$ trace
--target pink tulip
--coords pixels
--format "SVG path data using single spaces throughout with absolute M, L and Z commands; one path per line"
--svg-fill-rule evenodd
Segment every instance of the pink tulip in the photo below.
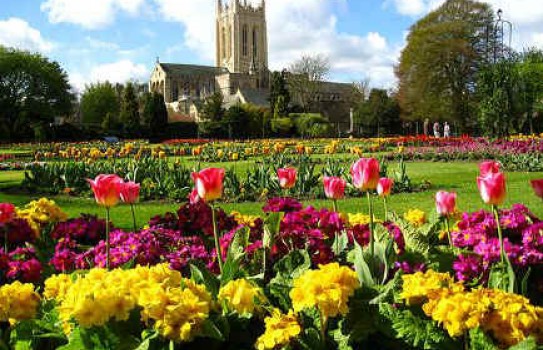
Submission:
M 87 179 L 94 193 L 95 199 L 98 204 L 107 208 L 110 208 L 118 204 L 120 197 L 120 192 L 123 181 L 119 176 L 112 174 L 102 174 L 97 176 L 94 180 L 90 179 Z
M 531 180 L 531 185 L 536 195 L 537 196 L 543 199 L 543 179 L 539 179 L 537 180 Z
M 297 172 L 295 168 L 281 168 L 277 170 L 277 173 L 279 180 L 280 187 L 284 189 L 288 189 L 293 188 L 296 182 Z
M 377 160 L 373 158 L 361 158 L 351 166 L 351 174 L 353 179 L 353 183 L 355 187 L 363 191 L 373 190 L 376 189 L 380 176 L 379 171 L 379 164 Z
M 194 188 L 189 195 L 189 203 L 191 204 L 195 204 L 199 202 L 200 198 L 198 195 L 198 192 L 196 188 Z
M 377 192 L 379 196 L 384 197 L 389 196 L 391 192 L 394 183 L 393 179 L 387 178 L 380 178 L 377 185 Z
M 437 213 L 441 216 L 448 216 L 452 215 L 455 211 L 456 207 L 456 202 L 457 194 L 453 192 L 438 191 L 435 197 L 436 207 Z
M 11 220 L 15 215 L 15 207 L 13 204 L 9 203 L 0 203 L 0 223 L 5 223 Z
M 209 202 L 218 199 L 222 197 L 223 188 L 224 184 L 223 183 L 225 174 L 225 170 L 221 168 L 207 168 L 198 172 L 194 172 L 192 175 L 199 198 L 206 202 Z
M 337 177 L 326 177 L 326 175 L 323 179 L 324 189 L 326 197 L 332 199 L 340 199 L 344 197 L 345 193 L 346 182 L 344 179 Z
M 136 203 L 139 197 L 140 188 L 140 184 L 130 181 L 122 183 L 120 190 L 120 197 L 123 202 L 128 204 L 132 204 Z
M 485 176 L 479 176 L 477 179 L 477 185 L 483 200 L 486 204 L 496 205 L 501 205 L 505 201 L 506 193 L 506 186 L 505 175 L 499 172 L 497 173 L 489 173 Z
M 487 160 L 489 161 L 484 161 L 479 164 L 480 174 L 483 177 L 490 173 L 498 173 L 500 170 L 500 163 L 499 163 L 495 161 Z

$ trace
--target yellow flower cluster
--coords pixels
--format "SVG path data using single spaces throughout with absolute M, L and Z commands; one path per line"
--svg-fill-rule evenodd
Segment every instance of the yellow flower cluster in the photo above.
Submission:
M 61 221 L 65 221 L 67 218 L 67 214 L 52 200 L 45 198 L 29 202 L 23 209 L 17 209 L 16 213 L 18 217 L 26 220 L 37 236 L 39 236 L 41 230 L 41 226 Z
M 366 214 L 359 213 L 353 214 L 351 213 L 347 214 L 348 218 L 348 222 L 351 227 L 358 225 L 368 225 L 370 222 L 370 216 Z M 383 221 L 381 221 L 374 217 L 374 223 L 378 223 Z
M 416 227 L 419 227 L 427 223 L 427 217 L 425 212 L 419 209 L 411 209 L 407 211 L 409 212 L 404 213 L 404 219 Z
M 259 219 L 259 216 L 248 215 L 244 215 L 236 211 L 232 211 L 230 215 L 232 215 L 238 224 L 245 225 L 251 227 L 255 226 L 254 225 L 256 220 Z
M 259 307 L 259 305 L 265 303 L 267 300 L 261 288 L 244 279 L 238 279 L 229 282 L 220 289 L 218 296 L 219 303 L 226 306 L 228 310 L 236 312 L 241 315 L 248 314 L 253 314 Z
M 452 277 L 447 274 L 442 274 L 431 271 L 403 276 L 404 281 L 402 297 L 408 301 L 412 298 L 427 301 L 422 307 L 425 314 L 441 324 L 452 337 L 461 336 L 471 329 L 480 328 L 491 335 L 498 341 L 500 346 L 509 347 L 522 341 L 531 335 L 536 336 L 540 342 L 543 341 L 543 308 L 534 306 L 523 296 L 498 290 L 481 288 L 468 291 L 459 283 L 453 283 Z
M 317 307 L 323 317 L 334 317 L 340 314 L 345 315 L 348 311 L 348 300 L 360 286 L 356 273 L 351 269 L 345 266 L 341 266 L 337 263 L 331 263 L 326 265 L 320 265 L 318 270 L 310 270 L 294 280 L 294 286 L 290 293 L 290 297 L 293 304 L 294 311 L 298 312 L 306 308 Z
M 112 319 L 121 321 L 128 319 L 130 312 L 138 306 L 142 308 L 141 314 L 143 320 L 152 325 L 160 334 L 169 339 L 174 340 L 188 341 L 197 333 L 201 324 L 208 316 L 211 306 L 211 297 L 204 287 L 182 277 L 178 271 L 171 270 L 166 263 L 152 267 L 139 267 L 129 270 L 116 269 L 108 272 L 102 269 L 91 269 L 88 274 L 79 276 L 73 281 L 67 276 L 53 276 L 46 281 L 44 294 L 46 298 L 52 298 L 56 300 L 60 318 L 63 322 L 65 332 L 70 333 L 73 325 L 71 323 L 73 319 L 82 327 L 86 328 L 103 325 Z
M 40 302 L 40 296 L 36 293 L 32 284 L 23 284 L 18 281 L 14 282 L 15 283 L 5 285 L 0 287 L 0 322 L 15 322 L 26 319 L 30 319 L 34 317 Z
M 429 270 L 425 272 L 417 272 L 413 274 L 404 275 L 402 276 L 403 282 L 403 289 L 400 295 L 401 298 L 405 300 L 408 305 L 416 304 L 420 304 L 425 301 L 431 292 L 438 291 L 444 288 L 451 288 L 454 284 L 454 280 L 448 273 L 439 273 L 432 270 Z
M 301 327 L 294 312 L 291 309 L 288 314 L 284 315 L 278 309 L 274 309 L 271 316 L 265 318 L 265 332 L 257 340 L 255 345 L 256 349 L 261 350 L 273 349 L 283 347 L 289 344 L 291 340 L 299 335 L 301 331 Z

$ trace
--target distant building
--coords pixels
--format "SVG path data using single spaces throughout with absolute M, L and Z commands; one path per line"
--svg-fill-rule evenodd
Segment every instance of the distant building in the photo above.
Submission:
M 233 0 L 226 4 L 221 0 L 216 0 L 216 57 L 215 66 L 169 63 L 161 63 L 158 58 L 151 74 L 149 91 L 163 93 L 169 114 L 169 122 L 188 121 L 199 122 L 201 108 L 205 99 L 217 91 L 222 93 L 226 107 L 241 103 L 248 103 L 263 107 L 269 108 L 269 86 L 270 72 L 268 68 L 268 47 L 265 0 L 261 0 L 260 5 L 256 6 L 247 3 L 247 1 Z M 346 105 L 347 94 L 352 92 L 351 84 L 347 84 L 324 82 L 316 100 L 315 106 L 332 121 L 340 121 L 348 123 L 350 106 Z

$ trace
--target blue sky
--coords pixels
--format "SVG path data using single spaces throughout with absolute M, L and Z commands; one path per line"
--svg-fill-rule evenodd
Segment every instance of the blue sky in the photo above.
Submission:
M 0 44 L 40 52 L 60 62 L 67 71 L 74 86 L 81 90 L 87 83 L 106 80 L 122 82 L 131 79 L 146 82 L 157 56 L 164 62 L 189 63 L 213 65 L 215 0 L 0 0 Z M 438 0 L 267 0 L 267 9 L 270 68 L 281 69 L 304 54 L 322 54 L 330 58 L 332 66 L 331 79 L 343 81 L 369 80 L 371 86 L 394 87 L 393 68 L 405 43 L 404 38 L 411 24 L 445 1 Z M 543 7 L 540 0 L 483 0 L 498 8 L 503 8 L 506 17 L 515 24 L 514 41 L 517 48 L 532 46 L 543 48 Z M 260 0 L 249 0 L 259 4 Z

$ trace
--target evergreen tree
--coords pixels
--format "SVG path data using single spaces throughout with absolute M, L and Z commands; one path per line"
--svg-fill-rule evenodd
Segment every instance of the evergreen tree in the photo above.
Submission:
M 168 123 L 168 114 L 163 96 L 163 95 L 157 92 L 153 92 L 146 95 L 144 98 L 143 119 L 145 124 L 149 127 L 151 134 L 154 136 L 158 135 L 163 132 Z
M 140 128 L 140 123 L 139 106 L 138 101 L 133 84 L 130 82 L 126 84 L 123 90 L 121 107 L 120 116 L 120 120 L 124 125 L 125 130 L 132 132 L 136 131 Z
M 288 115 L 288 107 L 290 103 L 290 95 L 286 85 L 285 72 L 280 72 L 276 71 L 272 73 L 271 81 L 270 94 L 270 108 L 273 115 L 284 116 Z

